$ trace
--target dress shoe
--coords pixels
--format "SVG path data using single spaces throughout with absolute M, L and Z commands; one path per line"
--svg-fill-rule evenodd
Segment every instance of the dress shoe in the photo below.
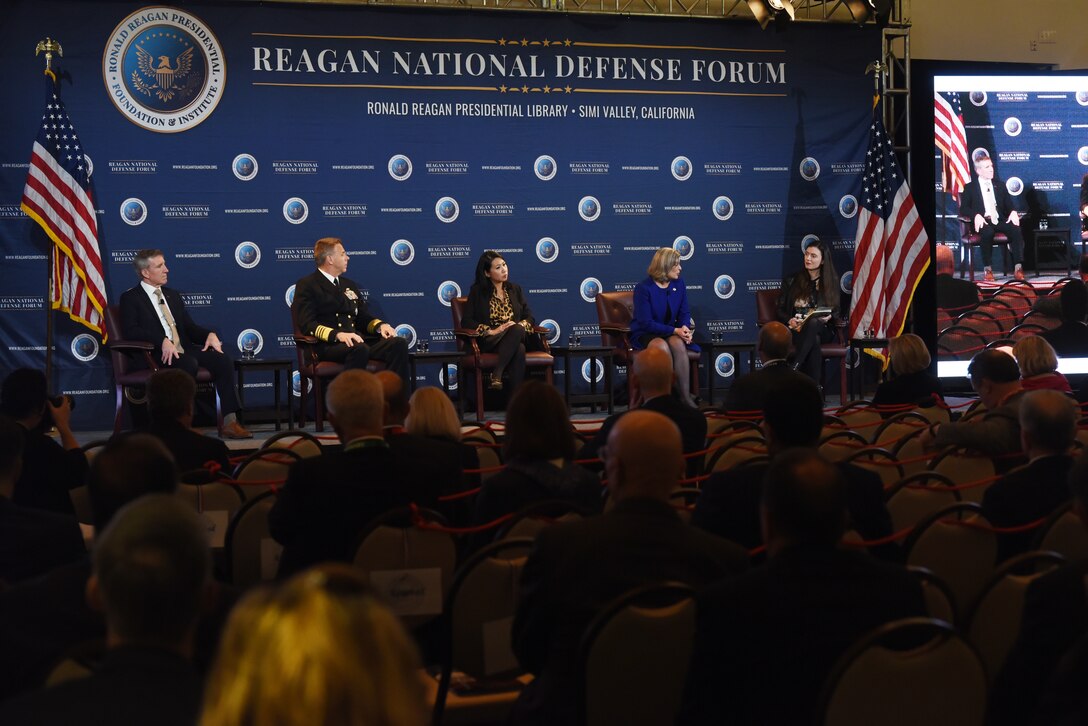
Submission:
M 222 429 L 221 438 L 232 439 L 244 439 L 253 438 L 253 434 L 236 420 L 224 425 Z
M 493 390 L 501 390 L 503 386 L 501 377 L 491 374 L 489 381 L 489 388 Z
M 1014 278 L 1019 281 L 1025 281 L 1025 276 L 1022 267 L 1018 266 L 1014 272 Z
M 983 280 L 986 282 L 995 282 L 995 278 L 992 270 L 986 270 L 984 273 Z

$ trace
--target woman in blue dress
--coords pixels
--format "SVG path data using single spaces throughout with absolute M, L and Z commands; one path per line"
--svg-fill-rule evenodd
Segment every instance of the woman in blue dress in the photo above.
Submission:
M 631 343 L 636 350 L 658 347 L 671 354 L 680 399 L 689 405 L 696 405 L 690 391 L 690 366 L 688 350 L 700 350 L 693 342 L 694 325 L 686 293 L 686 287 L 680 276 L 682 270 L 679 253 L 671 248 L 660 248 L 655 254 L 648 268 L 648 278 L 636 285 L 633 291 L 633 319 L 631 325 Z

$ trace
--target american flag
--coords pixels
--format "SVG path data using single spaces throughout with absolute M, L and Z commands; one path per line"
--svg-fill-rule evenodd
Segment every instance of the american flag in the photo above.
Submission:
M 68 313 L 70 317 L 102 335 L 104 341 L 103 315 L 106 299 L 95 211 L 89 185 L 89 167 L 82 146 L 64 107 L 57 94 L 55 76 L 47 71 L 45 109 L 39 131 L 33 146 L 28 177 L 24 188 L 21 209 L 39 224 L 55 245 L 51 290 L 51 307 Z
M 969 157 L 966 145 L 966 134 L 964 126 L 960 94 L 935 92 L 934 120 L 935 136 L 935 145 L 942 151 L 942 188 L 956 199 L 970 180 Z
M 901 335 L 915 288 L 929 264 L 928 238 L 880 117 L 878 106 L 871 128 L 866 161 L 856 237 L 850 333 L 851 337 L 861 337 L 870 329 L 879 338 Z M 866 351 L 887 365 L 886 350 L 868 348 Z

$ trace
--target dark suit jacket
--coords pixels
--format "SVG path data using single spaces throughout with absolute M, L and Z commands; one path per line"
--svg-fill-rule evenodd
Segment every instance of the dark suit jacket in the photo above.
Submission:
M 991 695 L 987 721 L 992 726 L 1018 726 L 1029 723 L 1046 685 L 1064 653 L 1088 631 L 1088 596 L 1084 579 L 1088 572 L 1088 560 L 1064 565 L 1043 575 L 1030 583 L 1025 595 L 1019 635 L 991 689 Z
M 766 724 L 775 726 L 818 723 L 815 712 L 822 684 L 839 656 L 857 639 L 879 625 L 896 619 L 926 614 L 920 583 L 902 567 L 878 562 L 862 554 L 829 548 L 795 548 L 774 555 L 767 563 L 735 578 L 709 588 L 699 599 L 695 642 L 679 724 Z
M 522 596 L 513 627 L 513 646 L 521 666 L 538 677 L 521 692 L 509 723 L 551 725 L 576 723 L 575 661 L 580 638 L 593 617 L 609 602 L 635 587 L 659 581 L 680 581 L 699 589 L 748 567 L 747 554 L 735 545 L 685 525 L 667 503 L 649 499 L 620 500 L 609 514 L 548 528 L 539 535 L 522 575 Z
M 490 310 L 490 293 L 481 289 L 478 285 L 473 284 L 467 297 L 467 302 L 460 325 L 461 327 L 475 329 L 482 325 L 491 327 Z M 513 314 L 513 319 L 517 324 L 524 320 L 535 325 L 535 319 L 521 287 L 508 281 L 505 286 Z
M 960 198 L 960 215 L 971 219 L 970 228 L 973 232 L 973 219 L 976 214 L 981 214 L 985 217 L 985 204 L 979 182 L 975 180 L 966 184 Z M 999 222 L 1005 222 L 1008 218 L 1010 213 L 1016 209 L 1006 188 L 1004 181 L 995 176 L 992 180 Z
M 357 283 L 343 275 L 338 278 L 340 287 L 335 286 L 318 270 L 296 281 L 295 294 L 293 304 L 298 325 L 303 335 L 310 335 L 326 342 L 334 342 L 337 332 L 355 332 L 362 336 L 373 336 L 383 321 L 370 314 Z
M 166 335 L 156 308 L 140 284 L 124 292 L 120 299 L 120 306 L 122 333 L 125 339 L 148 342 L 156 346 L 156 352 L 151 355 L 157 360 L 161 357 L 161 347 Z M 162 286 L 162 290 L 164 298 L 174 318 L 183 347 L 190 348 L 194 346 L 198 349 L 202 346 L 211 330 L 195 323 L 190 316 L 181 296 L 176 290 Z
M 13 726 L 44 724 L 88 723 L 97 726 L 129 726 L 133 724 L 160 724 L 164 726 L 188 726 L 196 722 L 200 711 L 202 682 L 194 667 L 180 656 L 167 651 L 148 647 L 124 646 L 108 651 L 101 665 L 90 677 L 66 681 L 55 686 L 8 703 L 0 708 L 0 722 Z
M 983 513 L 995 527 L 1013 527 L 1026 524 L 1045 517 L 1070 499 L 1067 478 L 1074 459 L 1064 455 L 1039 457 L 1025 466 L 1014 469 L 988 487 L 984 493 L 982 503 Z M 998 540 L 998 562 L 1028 551 L 1037 531 L 1032 530 L 1024 533 L 1000 534 Z
M 943 400 L 943 395 L 940 379 L 927 370 L 917 372 L 896 377 L 879 384 L 872 400 L 874 405 L 883 406 L 902 404 L 921 404 L 932 405 L 934 401 L 934 395 Z
M 328 452 L 319 457 L 307 458 L 292 465 L 285 483 L 269 515 L 270 533 L 275 540 L 284 545 L 279 574 L 285 576 L 324 561 L 351 562 L 359 535 L 367 523 L 387 511 L 415 502 L 425 507 L 433 506 L 436 500 L 438 483 L 407 475 L 390 448 L 386 446 L 372 446 L 340 452 Z
M 12 584 L 46 572 L 53 568 L 76 560 L 87 554 L 80 528 L 74 517 L 48 511 L 19 506 L 0 495 L 0 580 Z
M 774 390 L 785 381 L 807 377 L 791 368 L 784 360 L 778 360 L 736 379 L 728 390 L 723 408 L 724 412 L 756 412 L 761 416 L 768 392 Z
M 754 463 L 715 473 L 705 482 L 691 519 L 692 525 L 738 543 L 749 550 L 763 544 L 759 513 L 763 487 L 763 479 L 769 465 L 765 463 Z M 892 533 L 891 519 L 885 504 L 883 487 L 880 477 L 874 473 L 848 463 L 838 463 L 846 482 L 851 525 L 866 541 L 886 537 Z M 895 561 L 900 558 L 898 545 L 893 543 L 872 550 L 881 558 Z
M 24 438 L 23 467 L 20 476 L 15 485 L 12 501 L 17 505 L 52 511 L 61 514 L 74 515 L 74 510 L 68 490 L 85 485 L 89 467 L 85 453 L 80 449 L 65 449 L 51 437 L 35 430 L 27 432 Z
M 393 453 L 398 471 L 428 503 L 418 502 L 421 506 L 433 506 L 436 496 L 459 492 L 465 489 L 463 478 L 463 463 L 467 455 L 461 443 L 411 434 L 399 429 L 385 429 L 385 439 Z M 479 466 L 477 458 L 475 467 Z
M 979 302 L 981 295 L 977 286 L 973 281 L 958 279 L 951 275 L 938 274 L 935 279 L 937 306 L 948 311 L 954 316 L 962 313 Z
M 662 414 L 674 422 L 680 430 L 685 455 L 706 449 L 707 433 L 707 423 L 706 418 L 701 411 L 683 403 L 673 395 L 669 394 L 655 397 L 644 401 L 639 408 Z M 598 458 L 600 449 L 606 444 L 610 432 L 623 413 L 618 413 L 606 419 L 593 439 L 584 446 L 578 456 L 579 459 L 591 459 Z M 687 458 L 687 477 L 694 477 L 702 471 L 704 456 L 695 456 Z M 592 468 L 598 471 L 603 469 L 603 464 L 592 464 Z
M 222 440 L 203 435 L 176 422 L 152 424 L 148 432 L 163 441 L 176 460 L 178 471 L 182 473 L 203 468 L 206 462 L 213 461 L 219 463 L 224 473 L 230 473 L 229 449 Z
M 1083 357 L 1088 356 L 1088 325 L 1080 322 L 1073 322 L 1065 321 L 1060 326 L 1039 335 L 1049 343 L 1060 357 Z

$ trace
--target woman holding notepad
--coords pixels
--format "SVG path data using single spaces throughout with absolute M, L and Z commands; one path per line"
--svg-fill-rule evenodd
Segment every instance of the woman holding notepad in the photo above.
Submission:
M 839 279 L 832 262 L 830 252 L 823 242 L 815 241 L 804 247 L 804 266 L 802 270 L 784 280 L 781 294 L 778 301 L 778 316 L 780 321 L 788 326 L 793 334 L 794 355 L 793 360 L 794 367 L 812 378 L 819 384 L 821 380 L 822 364 L 821 344 L 829 342 L 834 338 L 833 318 L 839 311 Z

